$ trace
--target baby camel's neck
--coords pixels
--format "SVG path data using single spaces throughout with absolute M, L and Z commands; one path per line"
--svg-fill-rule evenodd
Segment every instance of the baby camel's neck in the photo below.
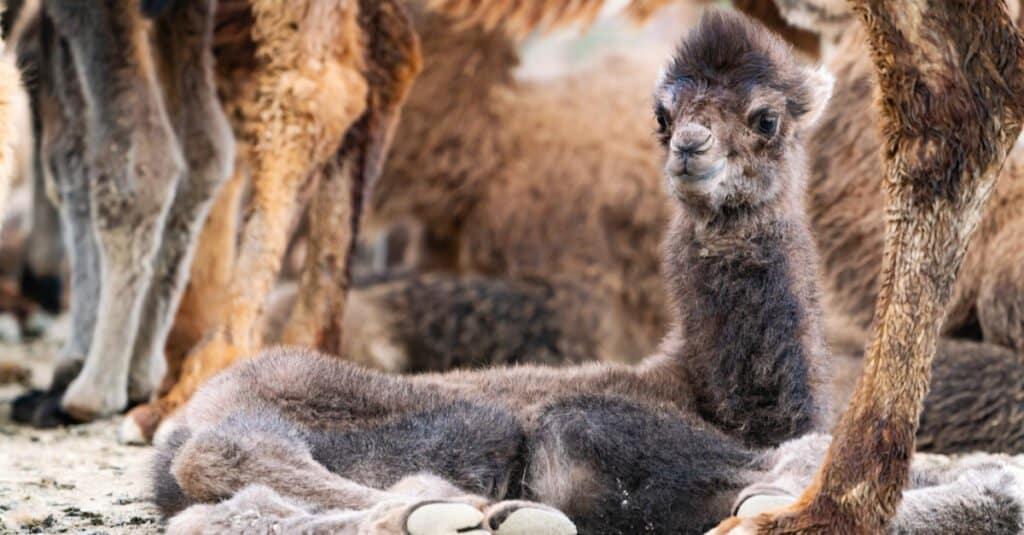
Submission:
M 754 446 L 772 446 L 821 426 L 826 398 L 821 391 L 827 349 L 823 341 L 822 318 L 817 286 L 817 257 L 804 214 L 799 210 L 769 209 L 709 223 L 696 223 L 685 215 L 678 215 L 670 230 L 666 251 L 666 272 L 677 315 L 677 332 L 666 344 L 664 365 L 673 368 L 691 391 L 693 406 L 706 421 Z

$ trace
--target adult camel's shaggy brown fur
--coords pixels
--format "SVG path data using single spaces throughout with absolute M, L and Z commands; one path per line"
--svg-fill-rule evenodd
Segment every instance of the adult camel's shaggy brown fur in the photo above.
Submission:
M 166 393 L 159 401 L 136 408 L 122 427 L 122 440 L 148 439 L 163 416 L 185 401 L 203 380 L 259 347 L 263 303 L 275 282 L 288 237 L 289 222 L 297 211 L 300 191 L 311 176 L 318 176 L 317 225 L 312 232 L 316 248 L 307 267 L 291 329 L 293 341 L 326 346 L 336 337 L 345 298 L 349 250 L 358 227 L 363 192 L 376 175 L 389 145 L 399 108 L 419 68 L 418 42 L 398 1 L 344 0 L 282 4 L 256 0 L 249 2 L 221 2 L 218 15 L 222 51 L 220 71 L 231 77 L 220 81 L 241 143 L 243 160 L 236 173 L 251 172 L 252 196 L 236 257 L 221 261 L 231 265 L 202 266 L 212 277 L 198 282 L 208 282 L 231 271 L 224 309 L 215 312 L 212 324 L 201 327 L 204 337 L 165 381 Z M 231 221 L 218 214 L 212 236 L 226 242 L 234 234 Z M 222 204 L 234 205 L 242 178 L 236 178 Z
M 409 135 L 396 142 L 385 171 L 373 193 L 367 215 L 368 232 L 410 219 L 422 225 L 426 250 L 418 269 L 521 279 L 541 278 L 556 283 L 560 279 L 585 285 L 608 318 L 622 330 L 622 346 L 608 350 L 634 360 L 651 351 L 664 332 L 668 315 L 658 261 L 664 224 L 670 218 L 656 157 L 659 149 L 649 127 L 650 105 L 646 96 L 657 68 L 615 59 L 567 79 L 526 84 L 512 79 L 518 60 L 515 42 L 500 32 L 478 29 L 456 30 L 452 22 L 436 14 L 418 12 L 415 17 L 424 45 L 424 70 L 406 105 L 400 128 Z
M 1024 92 L 1024 39 L 1001 0 L 944 3 L 865 0 L 853 2 L 864 21 L 879 79 L 886 173 L 885 183 L 887 223 L 881 287 L 875 313 L 875 335 L 866 357 L 865 369 L 851 403 L 835 431 L 835 437 L 818 476 L 798 502 L 782 510 L 745 519 L 729 519 L 718 528 L 717 533 L 881 533 L 893 516 L 905 485 L 938 332 L 953 291 L 955 279 L 1005 159 L 1020 132 L 1024 108 L 1018 96 Z

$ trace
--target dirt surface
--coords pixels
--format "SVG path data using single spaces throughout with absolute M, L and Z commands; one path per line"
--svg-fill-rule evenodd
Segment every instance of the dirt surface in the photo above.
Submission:
M 0 342 L 0 481 L 0 534 L 26 533 L 150 534 L 162 532 L 162 522 L 158 512 L 150 502 L 147 473 L 152 452 L 151 448 L 120 446 L 116 439 L 117 419 L 80 426 L 50 430 L 37 430 L 15 424 L 10 419 L 10 402 L 30 384 L 38 387 L 47 385 L 52 371 L 51 360 L 58 343 L 52 340 L 18 345 Z M 28 370 L 32 377 L 26 381 L 18 370 Z

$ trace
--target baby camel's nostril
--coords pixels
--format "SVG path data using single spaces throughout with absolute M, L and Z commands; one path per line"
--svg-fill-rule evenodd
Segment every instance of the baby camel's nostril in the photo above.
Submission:
M 708 137 L 702 141 L 699 140 L 690 142 L 676 144 L 676 150 L 682 155 L 688 156 L 697 155 L 705 153 L 710 149 L 712 142 L 711 136 L 709 134 Z
M 692 123 L 681 127 L 677 132 L 672 144 L 674 149 L 682 156 L 689 156 L 706 153 L 713 146 L 713 136 L 710 130 L 698 124 Z

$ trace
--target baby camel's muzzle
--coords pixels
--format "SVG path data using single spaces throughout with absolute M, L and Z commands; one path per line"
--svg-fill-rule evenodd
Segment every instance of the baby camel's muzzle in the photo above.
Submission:
M 722 170 L 725 162 L 719 153 L 715 137 L 711 130 L 696 123 L 689 123 L 678 128 L 672 138 L 669 161 L 666 170 L 671 177 L 687 182 L 699 182 L 712 178 Z

